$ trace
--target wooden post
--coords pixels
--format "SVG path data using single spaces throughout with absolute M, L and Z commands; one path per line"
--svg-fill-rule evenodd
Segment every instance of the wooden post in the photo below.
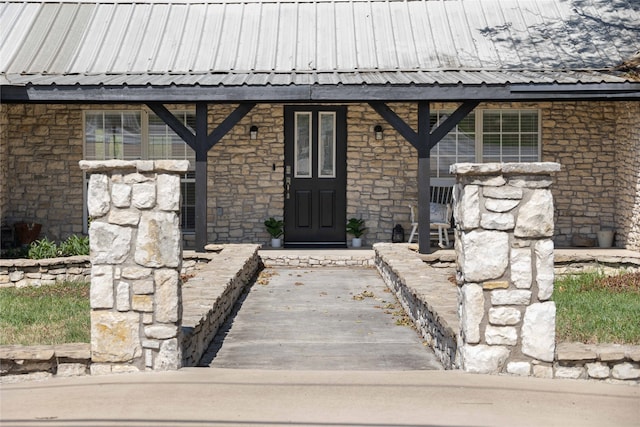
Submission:
M 208 104 L 200 102 L 196 104 L 196 112 L 195 135 L 196 147 L 195 151 L 196 157 L 196 180 L 195 184 L 196 188 L 195 224 L 196 246 L 196 251 L 204 251 L 204 247 L 207 243 L 207 193 L 208 189 L 207 160 L 208 146 L 207 142 L 208 130 L 207 118 L 208 114 Z

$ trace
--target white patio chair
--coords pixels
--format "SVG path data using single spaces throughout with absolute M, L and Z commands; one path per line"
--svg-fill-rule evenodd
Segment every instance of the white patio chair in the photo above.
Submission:
M 446 248 L 450 247 L 449 232 L 451 225 L 452 209 L 450 204 L 430 203 L 430 210 L 430 237 L 435 238 L 437 230 L 438 246 L 441 248 Z M 414 206 L 410 204 L 411 231 L 408 242 L 412 244 L 414 237 L 417 237 L 418 225 L 416 211 Z
M 442 248 L 450 247 L 449 231 L 452 227 L 452 201 L 453 179 L 449 178 L 432 178 L 430 190 L 430 238 L 435 239 L 437 230 L 438 245 Z M 418 226 L 417 212 L 414 206 L 410 205 L 411 215 L 411 226 L 412 228 L 409 239 L 409 243 L 412 243 L 417 234 Z

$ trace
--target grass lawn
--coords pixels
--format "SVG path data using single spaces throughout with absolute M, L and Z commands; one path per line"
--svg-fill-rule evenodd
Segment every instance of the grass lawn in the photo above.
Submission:
M 0 345 L 15 344 L 29 345 L 73 343 L 80 342 L 90 343 L 90 322 L 89 283 L 65 282 L 52 285 L 48 285 L 37 288 L 33 287 L 21 288 L 8 288 L 0 289 Z
M 557 306 L 556 332 L 558 341 L 574 341 L 586 343 L 613 343 L 640 344 L 640 273 L 621 275 L 607 278 L 597 274 L 585 274 L 564 277 L 556 280 L 553 298 Z

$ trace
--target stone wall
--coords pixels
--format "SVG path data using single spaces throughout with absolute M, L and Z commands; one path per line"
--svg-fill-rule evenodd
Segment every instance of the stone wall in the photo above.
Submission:
M 6 220 L 5 217 L 5 212 L 8 207 L 7 191 L 9 174 L 8 161 L 8 139 L 9 135 L 8 130 L 8 109 L 7 104 L 0 104 L 0 224 L 4 224 Z
M 91 272 L 91 264 L 88 256 L 72 256 L 74 257 L 54 258 L 38 260 L 24 259 L 16 259 L 0 260 L 0 288 L 5 287 L 14 287 L 39 286 L 53 284 L 58 281 L 87 282 L 90 280 Z
M 90 174 L 87 206 L 91 217 L 90 238 L 92 271 L 90 299 L 91 313 L 91 328 L 92 374 L 138 371 L 147 369 L 160 370 L 178 369 L 182 364 L 180 331 L 182 315 L 180 272 L 182 261 L 181 235 L 179 225 L 180 199 L 180 175 L 188 170 L 188 161 L 82 161 L 79 166 Z
M 452 172 L 456 173 L 456 184 L 454 188 L 454 208 L 459 296 L 461 332 L 460 358 L 462 370 L 479 373 L 503 373 L 552 377 L 555 352 L 555 303 L 551 300 L 554 282 L 553 240 L 554 222 L 553 198 L 550 189 L 552 183 L 551 174 L 561 169 L 558 163 L 487 163 L 483 164 L 457 164 L 452 166 Z
M 416 329 L 435 354 L 446 369 L 452 369 L 459 368 L 458 344 L 460 328 L 457 310 L 457 291 L 448 279 L 451 269 L 447 268 L 435 268 L 421 260 L 417 254 L 409 251 L 407 244 L 378 243 L 374 245 L 375 257 L 375 264 L 386 285 L 394 294 L 407 314 L 412 320 Z
M 617 120 L 617 132 L 620 139 L 616 140 L 616 192 L 615 217 L 616 243 L 629 249 L 640 251 L 640 102 L 627 102 L 618 104 L 615 115 Z
M 284 206 L 283 181 L 284 173 L 284 118 L 282 105 L 259 104 L 246 116 L 217 144 L 209 152 L 208 175 L 209 196 L 208 203 L 208 238 L 209 242 L 228 243 L 266 243 L 271 240 L 262 222 L 271 217 L 282 218 Z M 233 111 L 235 105 L 216 105 L 209 108 L 209 130 L 213 129 Z M 259 127 L 257 140 L 250 140 L 249 130 L 252 125 Z
M 207 261 L 196 264 L 195 268 L 191 269 L 182 288 L 183 314 L 182 329 L 182 342 L 183 366 L 197 366 L 205 354 L 219 329 L 226 320 L 239 297 L 259 271 L 261 266 L 261 262 L 258 253 L 259 245 L 249 244 L 228 244 L 218 253 L 200 255 L 206 257 Z
M 541 103 L 542 113 L 542 161 L 551 161 L 560 163 L 563 167 L 557 175 L 553 190 L 556 212 L 556 224 L 555 241 L 557 246 L 570 246 L 574 235 L 579 234 L 592 238 L 596 238 L 596 232 L 603 228 L 612 229 L 615 225 L 617 195 L 615 191 L 617 178 L 616 152 L 623 142 L 616 140 L 616 125 L 615 104 L 596 102 Z
M 0 370 L 1 382 L 9 381 L 6 376 L 19 376 L 14 379 L 24 380 L 29 379 L 42 379 L 55 375 L 59 377 L 80 376 L 88 374 L 90 370 L 91 358 L 90 344 L 78 343 L 71 344 L 30 346 L 13 345 L 7 346 L 0 346 Z
M 4 164 L 2 173 L 6 178 L 6 197 L 1 220 L 11 224 L 21 221 L 42 223 L 42 235 L 55 240 L 62 240 L 73 234 L 81 234 L 83 230 L 83 174 L 77 166 L 83 155 L 83 122 L 82 109 L 75 105 L 49 104 L 9 104 L 2 107 L 6 114 L 7 123 L 4 131 L 0 135 L 7 158 Z
M 637 102 L 546 102 L 542 103 L 508 103 L 482 104 L 477 108 L 539 108 L 541 113 L 542 161 L 559 161 L 563 166 L 552 189 L 556 203 L 556 245 L 569 245 L 574 234 L 584 234 L 592 238 L 601 227 L 617 228 L 616 245 L 638 250 L 640 246 L 640 204 L 638 148 L 640 143 Z M 90 109 L 145 109 L 136 105 L 91 105 L 5 104 L 0 107 L 0 119 L 5 123 L 0 130 L 0 178 L 5 190 L 0 186 L 1 222 L 36 221 L 43 224 L 43 234 L 57 241 L 82 232 L 82 172 L 76 167 L 83 154 L 83 111 Z M 262 221 L 271 216 L 282 217 L 284 203 L 282 186 L 284 161 L 283 104 L 259 104 L 209 152 L 208 241 L 213 242 L 243 242 L 266 243 L 270 240 Z M 406 230 L 410 230 L 408 205 L 417 202 L 417 156 L 414 149 L 366 104 L 348 104 L 347 215 L 365 218 L 369 230 L 364 236 L 365 244 L 390 241 L 393 226 L 399 222 Z M 209 128 L 214 129 L 234 109 L 234 105 L 210 105 Z M 415 128 L 416 124 L 416 106 L 412 104 L 390 104 L 394 111 Z M 382 140 L 374 139 L 373 126 L 381 124 L 385 133 Z M 249 129 L 253 124 L 259 127 L 258 140 L 249 139 Z M 455 104 L 432 104 L 431 109 L 453 109 Z M 180 110 L 192 105 L 179 105 Z

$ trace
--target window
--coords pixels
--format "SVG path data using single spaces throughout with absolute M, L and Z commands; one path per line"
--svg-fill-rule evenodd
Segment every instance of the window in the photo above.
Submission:
M 182 159 L 191 160 L 191 168 L 195 166 L 195 152 L 159 118 L 155 114 L 145 111 L 135 111 L 85 111 L 85 130 L 84 159 L 89 160 L 97 160 L 120 159 L 125 160 L 148 159 Z M 181 219 L 182 231 L 193 231 L 195 227 L 195 172 L 191 171 L 182 176 L 181 185 L 182 194 Z M 184 124 L 191 129 L 195 127 L 195 113 L 191 111 L 174 111 L 173 114 Z M 84 186 L 86 190 L 88 183 L 88 179 Z
M 460 162 L 532 162 L 539 161 L 540 153 L 539 110 L 506 110 L 488 109 L 472 112 L 444 137 L 431 151 L 431 177 L 452 177 L 449 173 L 449 165 Z M 433 128 L 446 119 L 451 111 L 433 111 L 429 119 Z
M 141 158 L 141 141 L 142 137 L 141 126 L 141 112 L 87 112 L 85 116 L 85 159 L 90 160 L 120 159 L 133 160 Z

